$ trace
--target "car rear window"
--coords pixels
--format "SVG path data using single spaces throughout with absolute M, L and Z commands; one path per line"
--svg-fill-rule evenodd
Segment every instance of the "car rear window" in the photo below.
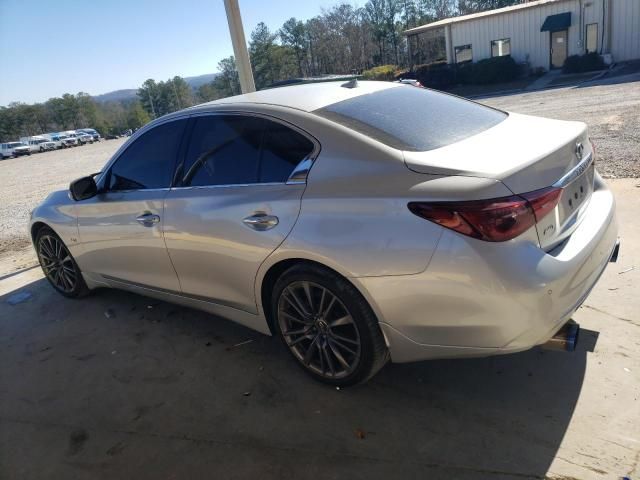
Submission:
M 407 85 L 403 85 L 359 96 L 335 103 L 314 111 L 315 113 L 377 140 L 393 148 L 410 151 L 428 151 L 454 143 L 484 131 L 503 121 L 508 115 L 504 112 L 447 94 Z

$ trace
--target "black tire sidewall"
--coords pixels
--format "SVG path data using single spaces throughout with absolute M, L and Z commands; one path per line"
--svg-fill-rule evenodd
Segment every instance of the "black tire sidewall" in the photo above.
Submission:
M 62 295 L 69 298 L 77 298 L 82 296 L 89 292 L 83 277 L 82 273 L 73 256 L 66 245 L 58 235 L 49 227 L 42 227 L 37 233 L 35 245 L 39 263 L 44 274 L 44 270 L 40 261 L 39 246 L 41 238 L 46 235 L 56 237 L 65 247 L 69 253 L 78 281 L 71 292 L 66 292 L 62 290 L 45 274 L 45 277 L 55 290 Z
M 379 369 L 380 358 L 376 358 L 380 349 L 375 347 L 380 341 L 384 342 L 377 320 L 366 301 L 353 285 L 345 279 L 331 271 L 322 267 L 299 265 L 287 270 L 278 280 L 273 288 L 271 302 L 271 311 L 274 327 L 280 339 L 296 362 L 305 372 L 321 382 L 336 386 L 351 386 L 365 381 L 375 374 Z M 349 376 L 338 379 L 324 377 L 308 369 L 291 351 L 281 330 L 278 318 L 278 303 L 283 290 L 290 284 L 299 281 L 307 281 L 315 283 L 331 291 L 344 305 L 351 315 L 357 327 L 361 344 L 361 352 L 359 364 Z M 385 358 L 382 364 L 387 363 Z

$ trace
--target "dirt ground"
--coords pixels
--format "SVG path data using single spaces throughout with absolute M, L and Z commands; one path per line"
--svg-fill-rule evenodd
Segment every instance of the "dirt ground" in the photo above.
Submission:
M 99 171 L 115 151 L 121 146 L 125 139 L 118 139 L 49 152 L 34 154 L 30 156 L 0 160 L 0 276 L 33 264 L 36 260 L 31 247 L 27 231 L 29 214 L 47 195 L 54 191 L 68 188 L 71 181 L 82 176 Z

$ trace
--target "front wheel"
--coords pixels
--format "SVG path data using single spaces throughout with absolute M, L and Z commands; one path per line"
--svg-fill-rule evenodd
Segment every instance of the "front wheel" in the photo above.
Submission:
M 88 293 L 88 288 L 82 276 L 80 269 L 62 240 L 49 227 L 43 227 L 38 233 L 36 239 L 36 246 L 39 262 L 44 273 L 47 279 L 58 292 L 67 297 L 73 298 L 82 296 Z
M 272 313 L 279 335 L 299 365 L 317 380 L 336 386 L 348 386 L 365 382 L 376 374 L 390 358 L 377 319 L 367 302 L 351 283 L 332 271 L 319 266 L 307 265 L 297 265 L 286 271 L 277 281 L 272 294 Z

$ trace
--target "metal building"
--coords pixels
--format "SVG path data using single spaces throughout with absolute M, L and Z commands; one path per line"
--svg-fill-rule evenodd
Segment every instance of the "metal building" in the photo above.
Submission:
M 537 0 L 503 8 L 442 20 L 407 30 L 403 33 L 408 36 L 409 46 L 420 45 L 420 37 L 438 32 L 444 39 L 447 64 L 459 63 L 479 60 L 496 56 L 510 55 L 518 62 L 528 62 L 531 68 L 541 67 L 545 69 L 561 68 L 567 56 L 595 52 L 605 55 L 605 60 L 617 62 L 640 58 L 640 0 Z

